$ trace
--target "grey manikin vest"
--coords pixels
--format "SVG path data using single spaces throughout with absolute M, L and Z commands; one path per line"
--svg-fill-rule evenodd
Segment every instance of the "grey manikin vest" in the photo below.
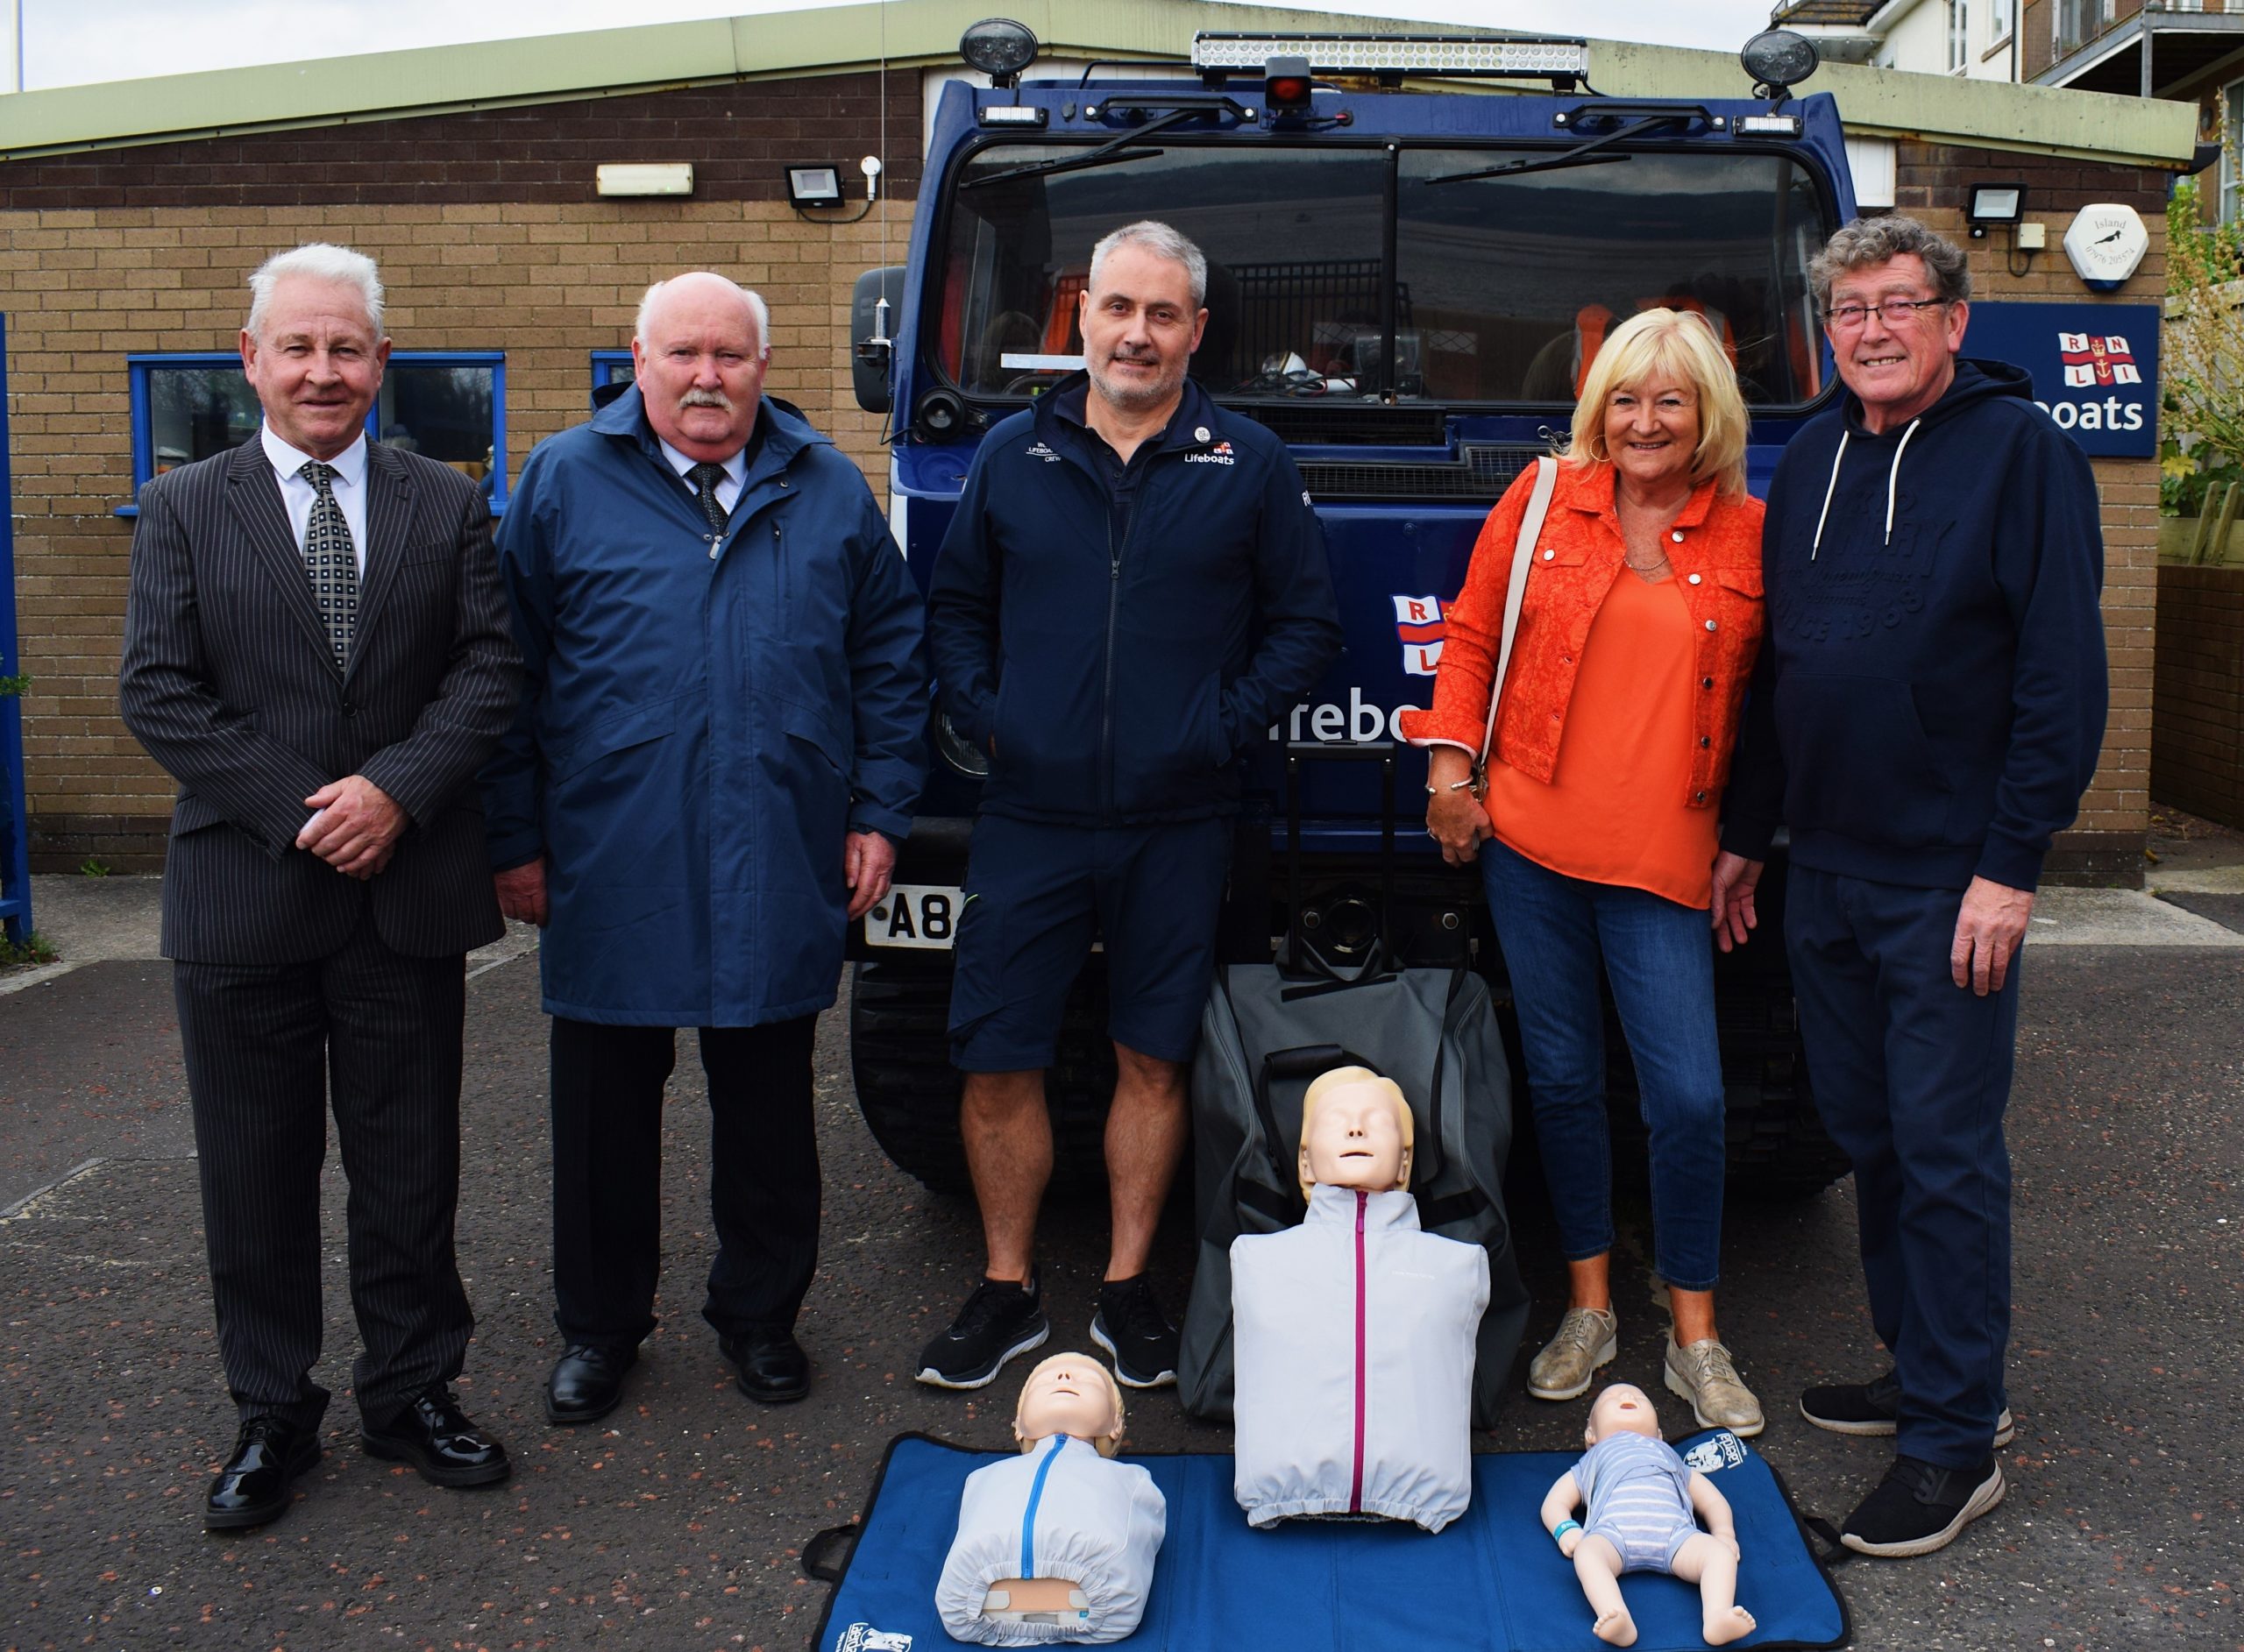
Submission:
M 1303 1223 L 1284 1233 L 1239 1236 L 1231 1246 L 1235 1341 L 1235 1498 L 1256 1528 L 1296 1516 L 1361 1514 L 1410 1521 L 1436 1533 L 1466 1509 L 1472 1487 L 1470 1427 L 1476 1334 L 1489 1296 L 1488 1259 L 1481 1246 L 1423 1232 L 1412 1195 L 1317 1185 Z
M 969 1476 L 962 1492 L 959 1527 L 937 1585 L 935 1601 L 944 1627 L 956 1640 L 990 1645 L 1104 1642 L 1122 1639 L 1135 1630 L 1144 1612 L 1166 1526 L 1166 1500 L 1143 1467 L 1103 1457 L 1086 1442 L 1055 1434 L 1018 1457 L 984 1466 Z M 1081 1588 L 1089 1602 L 1082 1627 L 989 1620 L 980 1611 L 991 1583 L 1014 1578 L 1068 1579 Z

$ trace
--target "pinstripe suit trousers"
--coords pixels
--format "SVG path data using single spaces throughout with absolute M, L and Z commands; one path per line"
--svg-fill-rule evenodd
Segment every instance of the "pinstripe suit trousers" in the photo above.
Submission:
M 323 958 L 271 966 L 176 961 L 174 977 L 197 1144 L 209 1259 L 224 1372 L 243 1419 L 271 1414 L 316 1429 L 329 1396 L 310 1377 L 323 1344 L 319 1185 L 330 1095 L 344 1176 L 350 1287 L 362 1345 L 352 1379 L 361 1415 L 379 1423 L 422 1388 L 457 1378 L 473 1323 L 454 1252 L 465 996 L 463 956 L 412 957 L 393 951 L 378 935 L 369 906 L 343 947 Z

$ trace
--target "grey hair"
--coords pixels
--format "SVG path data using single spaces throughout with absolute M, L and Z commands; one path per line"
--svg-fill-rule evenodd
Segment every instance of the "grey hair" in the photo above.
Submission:
M 302 245 L 269 257 L 247 279 L 252 297 L 245 328 L 255 338 L 262 339 L 262 326 L 273 292 L 282 278 L 297 277 L 350 286 L 360 294 L 374 336 L 382 337 L 384 288 L 374 260 L 352 249 L 328 242 Z
M 1809 276 L 1817 312 L 1828 313 L 1832 287 L 1842 274 L 1882 264 L 1905 254 L 1921 259 L 1933 283 L 1934 296 L 1949 302 L 1967 301 L 1971 296 L 1971 280 L 1964 252 L 1915 219 L 1901 215 L 1855 219 L 1838 230 L 1809 266 Z
M 714 271 L 680 273 L 708 274 L 721 282 L 741 299 L 749 312 L 756 330 L 759 359 L 769 358 L 770 349 L 769 306 L 762 296 Z M 654 282 L 644 291 L 635 317 L 634 337 L 643 346 L 648 344 L 647 329 L 657 297 L 678 276 Z
M 1157 257 L 1182 265 L 1189 275 L 1192 308 L 1197 311 L 1204 306 L 1207 284 L 1207 261 L 1204 253 L 1191 240 L 1165 223 L 1144 219 L 1117 229 L 1100 239 L 1093 249 L 1089 274 L 1090 287 L 1097 287 L 1103 266 L 1111 253 L 1125 245 L 1138 246 Z

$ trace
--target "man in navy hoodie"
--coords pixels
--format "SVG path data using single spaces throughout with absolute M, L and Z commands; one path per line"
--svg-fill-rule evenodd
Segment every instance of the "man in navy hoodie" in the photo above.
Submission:
M 1894 1464 L 1841 1529 L 1848 1548 L 1884 1557 L 1929 1554 L 2002 1499 L 2006 1486 L 1992 1451 L 2013 1437 L 2003 1372 L 2010 1316 L 2010 1168 L 2001 1125 L 2012 1077 L 2020 956 L 2042 860 L 2095 770 L 2107 709 L 2098 496 L 2085 456 L 2033 402 L 2027 375 L 2008 364 L 1963 359 L 1970 284 L 1964 252 L 1909 218 L 1890 217 L 1851 223 L 1834 238 L 1810 273 L 1847 396 L 1788 446 L 1769 493 L 1764 552 L 1769 623 L 1726 804 L 1712 918 L 1725 950 L 1754 925 L 1753 883 L 1780 820 L 1793 834 L 1785 928 L 1811 1075 L 1825 1126 L 1854 1162 L 1863 1262 L 1874 1325 L 1894 1369 L 1865 1383 L 1809 1388 L 1800 1404 L 1809 1422 L 1843 1434 L 1898 1435 Z
M 1175 1381 L 1177 1337 L 1144 1277 L 1154 1231 L 1187 1139 L 1186 1075 L 1209 983 L 1239 784 L 1236 759 L 1325 670 L 1342 641 L 1323 536 L 1299 473 L 1283 443 L 1256 422 L 1218 408 L 1184 373 L 1207 323 L 1205 258 L 1168 225 L 1142 221 L 1114 230 L 1094 248 L 1080 308 L 1086 367 L 993 429 L 976 457 L 930 581 L 930 643 L 945 709 L 960 732 L 991 759 L 970 849 L 949 1022 L 954 1063 L 966 1074 L 960 1124 L 986 1237 L 984 1273 L 953 1324 L 927 1344 L 916 1375 L 933 1386 L 975 1389 L 1049 1334 L 1033 1264 L 1033 1235 L 1054 1152 L 1043 1089 L 1069 988 L 1097 936 L 1104 941 L 1118 1080 L 1104 1136 L 1112 1220 L 1109 1261 L 1090 1335 L 1113 1356 L 1119 1381 L 1141 1388 Z

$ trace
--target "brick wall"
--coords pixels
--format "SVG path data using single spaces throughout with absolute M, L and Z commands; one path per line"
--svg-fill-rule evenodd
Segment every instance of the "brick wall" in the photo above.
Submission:
M 1975 295 L 1985 301 L 2141 303 L 2155 301 L 2164 288 L 2163 214 L 2168 174 L 2159 171 L 1968 148 L 1903 143 L 1897 157 L 1897 208 L 1967 247 Z M 2158 471 L 2155 459 L 2095 458 L 2106 557 L 2103 607 L 2109 662 L 2111 708 L 2098 768 L 2072 830 L 2060 835 L 2044 874 L 2052 881 L 2141 885 L 2150 792 L 2154 641 L 2157 622 Z M 2086 203 L 2109 201 L 2134 205 L 2149 230 L 2151 251 L 2123 291 L 2103 301 L 2087 292 L 2071 271 L 2060 245 L 2073 213 Z M 1970 241 L 1963 209 L 1971 184 L 2022 180 L 2028 219 L 2044 223 L 2048 249 L 2034 256 L 2026 275 L 2009 273 L 2009 235 L 1999 229 L 1980 241 Z
M 245 274 L 269 252 L 312 238 L 343 241 L 378 259 L 389 292 L 388 330 L 401 350 L 503 350 L 507 356 L 507 448 L 515 472 L 534 443 L 588 416 L 589 351 L 626 346 L 637 298 L 649 282 L 687 267 L 716 267 L 763 293 L 774 312 L 770 392 L 797 403 L 859 463 L 884 499 L 886 464 L 878 418 L 858 410 L 849 391 L 848 316 L 853 277 L 884 261 L 880 209 L 855 224 L 807 220 L 784 202 L 781 161 L 852 161 L 881 147 L 873 75 L 685 91 L 0 163 L 0 307 L 6 310 L 19 625 L 24 667 L 36 679 L 24 703 L 25 762 L 35 866 L 70 870 L 90 853 L 118 869 L 158 869 L 173 788 L 115 716 L 131 525 L 112 514 L 132 497 L 127 352 L 233 350 L 245 305 Z M 886 117 L 896 158 L 887 175 L 907 192 L 887 207 L 887 262 L 903 261 L 918 174 L 919 81 L 902 74 Z M 697 195 L 685 201 L 600 201 L 592 172 L 601 160 L 694 160 Z
M 2157 569 L 2158 650 L 2151 783 L 2160 800 L 2233 826 L 2244 827 L 2244 569 L 2167 564 Z

